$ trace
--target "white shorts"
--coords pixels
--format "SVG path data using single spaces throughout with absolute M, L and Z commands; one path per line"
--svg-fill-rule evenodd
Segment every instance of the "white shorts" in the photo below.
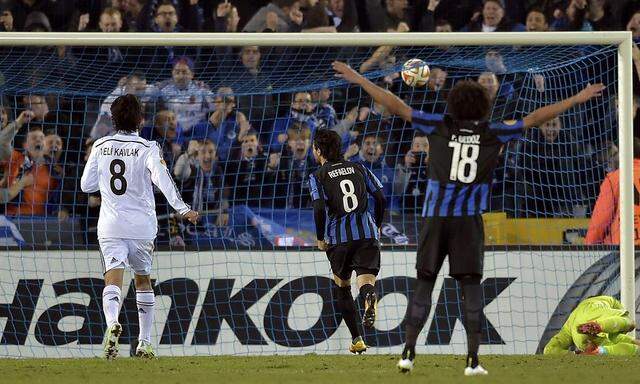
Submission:
M 112 269 L 129 267 L 138 275 L 149 275 L 151 271 L 153 250 L 154 248 L 154 240 L 110 238 L 103 238 L 99 240 L 100 250 L 103 260 L 104 273 Z

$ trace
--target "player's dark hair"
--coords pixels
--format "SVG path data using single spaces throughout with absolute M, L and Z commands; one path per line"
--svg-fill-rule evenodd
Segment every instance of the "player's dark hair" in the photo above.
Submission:
M 452 116 L 454 120 L 471 120 L 475 121 L 484 120 L 490 112 L 491 104 L 491 99 L 486 89 L 477 82 L 469 80 L 463 80 L 456 83 L 448 95 L 447 102 L 448 113 Z
M 128 94 L 117 97 L 111 106 L 112 121 L 116 131 L 133 132 L 137 131 L 142 120 L 143 119 L 142 106 L 137 97 L 132 94 Z
M 320 153 L 320 155 L 328 161 L 333 162 L 342 161 L 342 156 L 341 149 L 342 145 L 342 141 L 339 135 L 334 131 L 326 129 L 323 129 L 316 131 L 313 141 L 313 145 Z

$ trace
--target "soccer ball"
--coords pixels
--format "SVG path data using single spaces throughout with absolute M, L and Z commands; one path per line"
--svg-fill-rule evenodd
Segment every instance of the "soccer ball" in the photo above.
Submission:
M 427 64 L 423 61 L 419 59 L 411 59 L 404 63 L 403 68 L 401 74 L 402 79 L 408 86 L 415 87 L 420 87 L 424 86 L 427 82 L 430 75 L 430 70 Z

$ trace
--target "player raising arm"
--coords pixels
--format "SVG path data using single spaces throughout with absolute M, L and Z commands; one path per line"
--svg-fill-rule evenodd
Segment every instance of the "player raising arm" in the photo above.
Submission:
M 112 119 L 117 131 L 115 135 L 101 138 L 95 142 L 81 178 L 81 190 L 89 194 L 100 190 L 102 201 L 98 223 L 98 237 L 101 255 L 103 260 L 105 287 L 103 291 L 103 308 L 107 325 L 104 341 L 104 353 L 107 360 L 118 356 L 118 340 L 123 328 L 118 322 L 124 269 L 128 265 L 134 272 L 140 331 L 136 356 L 150 358 L 155 356 L 150 339 L 151 329 L 153 325 L 155 298 L 150 277 L 154 240 L 157 234 L 157 222 L 153 189 L 153 184 L 159 188 L 173 208 L 194 224 L 198 218 L 198 213 L 190 209 L 183 201 L 161 156 L 161 150 L 157 143 L 148 141 L 138 136 L 138 130 L 143 117 L 141 104 L 135 95 L 127 94 L 116 99 L 111 105 Z
M 356 308 L 351 293 L 351 275 L 355 270 L 360 294 L 364 300 L 365 310 L 362 322 L 365 327 L 372 327 L 375 322 L 377 298 L 374 287 L 376 277 L 380 268 L 380 255 L 379 236 L 386 205 L 381 183 L 370 171 L 360 164 L 344 161 L 341 151 L 341 138 L 334 130 L 317 130 L 313 140 L 313 155 L 321 167 L 310 176 L 310 189 L 313 202 L 316 231 L 319 250 L 326 251 L 333 273 L 338 307 L 352 336 L 352 342 L 348 350 L 353 353 L 363 353 L 367 348 L 361 336 L 356 319 Z M 375 198 L 375 219 L 371 217 L 368 208 L 368 193 Z
M 599 95 L 604 88 L 601 84 L 591 85 L 572 97 L 555 104 L 538 109 L 521 120 L 498 123 L 491 123 L 487 121 L 492 105 L 491 98 L 482 86 L 473 81 L 458 81 L 450 92 L 447 101 L 448 116 L 430 114 L 414 110 L 392 93 L 377 86 L 344 63 L 334 61 L 333 66 L 337 76 L 351 83 L 359 85 L 378 103 L 391 113 L 399 116 L 428 135 L 430 146 L 429 153 L 430 163 L 427 188 L 423 213 L 424 220 L 419 237 L 416 266 L 417 272 L 416 286 L 405 315 L 406 333 L 406 343 L 398 367 L 403 373 L 412 370 L 414 364 L 416 340 L 430 312 L 432 293 L 436 279 L 444 260 L 448 255 L 450 275 L 461 284 L 464 298 L 463 307 L 468 346 L 467 364 L 464 375 L 486 375 L 487 371 L 479 364 L 478 353 L 480 338 L 480 324 L 482 305 L 482 290 L 480 284 L 483 272 L 484 252 L 484 228 L 481 214 L 487 208 L 492 179 L 502 145 L 510 140 L 520 138 L 526 128 L 538 125 L 553 118 L 574 106 Z
M 635 325 L 629 315 L 620 302 L 611 296 L 595 296 L 582 301 L 571 313 L 561 329 L 547 344 L 544 349 L 544 355 L 565 355 L 573 351 L 578 354 L 601 355 L 620 355 L 631 356 L 636 355 L 639 349 L 638 342 L 625 334 L 635 329 Z
M 359 85 L 378 103 L 383 105 L 389 113 L 396 115 L 408 122 L 412 122 L 413 118 L 422 113 L 421 111 L 415 111 L 400 98 L 389 91 L 376 85 L 343 62 L 333 62 L 333 69 L 337 72 L 336 77 L 342 78 L 351 83 Z M 522 127 L 517 128 L 528 128 L 537 126 L 554 118 L 571 108 L 577 105 L 585 102 L 596 96 L 600 96 L 605 87 L 602 83 L 588 86 L 578 93 L 573 96 L 556 103 L 538 109 L 529 114 L 522 119 Z M 469 94 L 466 100 L 470 106 L 477 101 Z M 418 125 L 417 129 L 426 130 Z

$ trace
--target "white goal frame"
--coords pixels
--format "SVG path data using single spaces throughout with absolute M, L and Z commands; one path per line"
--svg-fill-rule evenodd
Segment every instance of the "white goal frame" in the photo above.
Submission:
M 633 147 L 632 86 L 633 82 L 632 59 L 632 32 L 618 31 L 613 32 L 517 32 L 483 33 L 347 33 L 334 34 L 314 33 L 91 33 L 56 33 L 3 32 L 0 37 L 0 46 L 241 46 L 246 45 L 269 46 L 379 46 L 383 45 L 410 46 L 468 45 L 472 46 L 491 45 L 618 45 L 618 103 L 620 178 L 620 274 L 621 300 L 635 322 L 635 276 L 633 198 Z

